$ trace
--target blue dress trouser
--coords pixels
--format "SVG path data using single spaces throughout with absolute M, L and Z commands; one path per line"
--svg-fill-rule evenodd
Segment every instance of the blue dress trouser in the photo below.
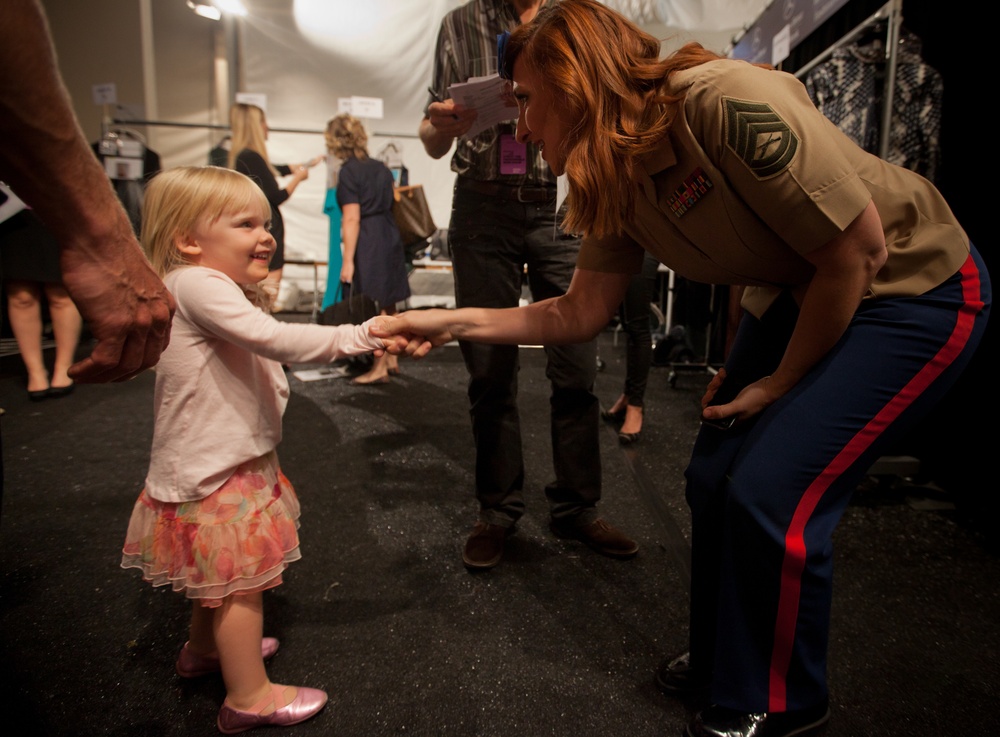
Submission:
M 783 711 L 815 706 L 827 698 L 826 666 L 832 587 L 832 535 L 853 493 L 871 465 L 949 390 L 969 361 L 985 329 L 991 301 L 990 277 L 975 248 L 963 268 L 944 284 L 918 297 L 864 300 L 838 344 L 792 390 L 758 416 L 727 431 L 703 425 L 686 472 L 686 494 L 692 517 L 692 577 L 690 639 L 692 667 L 711 674 L 712 702 L 743 712 Z M 715 403 L 723 403 L 748 384 L 772 373 L 779 363 L 797 317 L 797 306 L 786 294 L 760 319 L 743 317 L 726 364 L 727 378 Z
M 581 241 L 558 230 L 554 200 L 523 203 L 470 191 L 456 183 L 448 239 L 452 257 L 457 307 L 515 308 L 520 300 L 526 272 L 532 299 L 538 301 L 565 294 L 572 277 Z M 468 392 L 476 452 L 475 493 L 480 505 L 480 518 L 487 523 L 510 526 L 524 513 L 524 467 L 517 395 L 518 345 L 494 345 L 461 341 L 460 346 L 470 377 Z M 601 471 L 599 440 L 599 401 L 593 391 L 597 367 L 596 340 L 583 344 L 546 347 L 546 374 L 551 386 L 550 404 L 551 436 L 555 479 L 544 488 L 553 521 L 566 526 L 585 524 L 596 518 L 595 506 L 601 495 Z

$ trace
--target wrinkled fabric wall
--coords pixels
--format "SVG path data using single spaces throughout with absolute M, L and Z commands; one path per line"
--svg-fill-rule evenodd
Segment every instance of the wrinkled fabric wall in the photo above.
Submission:
M 238 22 L 240 91 L 266 95 L 270 127 L 302 132 L 272 131 L 268 146 L 273 162 L 297 164 L 325 151 L 322 132 L 328 119 L 338 112 L 338 99 L 354 96 L 382 98 L 384 118 L 366 120 L 373 156 L 392 142 L 409 170 L 410 184 L 423 184 L 438 227 L 447 227 L 453 181 L 448 156 L 436 161 L 427 156 L 416 135 L 426 100 L 438 27 L 444 14 L 465 0 L 243 0 L 250 14 Z M 60 66 L 85 133 L 91 141 L 100 138 L 104 114 L 127 120 L 153 120 L 183 125 L 134 126 L 160 155 L 163 167 L 207 164 L 209 151 L 222 137 L 229 118 L 219 82 L 228 76 L 220 64 L 229 55 L 220 24 L 194 15 L 183 0 L 42 0 L 50 21 Z M 766 0 L 606 0 L 606 4 L 629 16 L 663 41 L 666 52 L 692 39 L 723 53 L 741 27 L 756 16 Z M 288 259 L 326 261 L 329 250 L 329 219 L 323 212 L 327 174 L 320 164 L 283 207 Z M 93 103 L 93 85 L 116 83 L 119 103 L 108 112 Z M 289 265 L 285 275 L 305 292 L 313 290 L 313 270 Z M 321 20 L 304 25 L 298 18 L 308 9 L 322 8 Z M 319 288 L 324 289 L 326 274 L 321 269 Z
M 438 227 L 447 227 L 454 177 L 449 168 L 450 155 L 436 161 L 427 156 L 416 135 L 426 100 L 438 28 L 443 15 L 466 0 L 366 0 L 365 5 L 380 20 L 368 27 L 352 14 L 338 15 L 338 0 L 279 0 L 265 3 L 246 0 L 251 16 L 243 21 L 243 59 L 246 91 L 267 94 L 268 116 L 271 127 L 323 129 L 327 120 L 338 112 L 338 98 L 357 96 L 381 98 L 384 102 L 384 118 L 365 120 L 371 138 L 369 150 L 375 156 L 391 141 L 402 154 L 412 184 L 423 184 Z M 666 40 L 664 49 L 672 49 L 693 38 L 722 52 L 759 0 L 682 0 L 633 2 L 609 0 L 606 4 L 624 13 L 637 13 L 650 32 Z M 291 257 L 325 258 L 329 221 L 322 213 L 326 185 L 318 168 L 282 208 L 287 228 L 286 247 Z M 272 133 L 268 148 L 275 162 L 302 161 L 324 150 L 322 134 Z M 297 17 L 297 9 L 322 3 L 330 22 L 326 27 L 302 27 Z M 351 26 L 356 31 L 347 37 Z

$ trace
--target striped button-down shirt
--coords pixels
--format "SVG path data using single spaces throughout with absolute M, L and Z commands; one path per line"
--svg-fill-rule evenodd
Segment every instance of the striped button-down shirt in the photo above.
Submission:
M 497 72 L 497 35 L 517 27 L 521 23 L 509 0 L 473 0 L 448 13 L 443 19 L 439 33 L 431 88 L 444 99 L 449 98 L 448 89 L 450 85 Z M 555 179 L 542 159 L 536 146 L 528 143 L 526 173 L 522 175 L 500 175 L 500 137 L 504 134 L 515 134 L 516 119 L 492 127 L 471 138 L 466 137 L 458 138 L 451 162 L 451 169 L 458 174 L 477 180 L 507 184 L 537 186 L 554 185 Z M 547 0 L 543 6 L 555 1 Z M 428 105 L 435 100 L 428 98 Z

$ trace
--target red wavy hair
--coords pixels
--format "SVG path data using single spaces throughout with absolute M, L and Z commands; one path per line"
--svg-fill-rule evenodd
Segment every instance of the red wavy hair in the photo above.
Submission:
M 634 175 L 640 156 L 654 149 L 668 131 L 680 98 L 664 93 L 664 84 L 672 73 L 723 57 L 691 42 L 664 59 L 659 59 L 660 41 L 596 0 L 563 0 L 543 10 L 530 22 L 514 30 L 505 48 L 505 66 L 510 69 L 518 58 L 533 69 L 560 96 L 570 128 L 566 139 L 566 174 L 570 184 L 569 209 L 563 225 L 566 231 L 598 236 L 620 232 L 635 212 Z

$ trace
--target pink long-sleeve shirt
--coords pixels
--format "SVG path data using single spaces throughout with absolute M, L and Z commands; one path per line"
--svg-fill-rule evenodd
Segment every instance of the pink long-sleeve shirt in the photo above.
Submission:
M 157 365 L 154 399 L 154 433 L 146 489 L 155 500 L 181 502 L 204 498 L 220 487 L 240 464 L 274 450 L 282 438 L 282 419 L 290 390 L 281 364 L 327 362 L 383 347 L 381 340 L 368 335 L 368 324 L 329 326 L 279 321 L 253 305 L 233 280 L 214 269 L 192 266 L 172 270 L 163 280 L 177 303 L 169 344 Z

